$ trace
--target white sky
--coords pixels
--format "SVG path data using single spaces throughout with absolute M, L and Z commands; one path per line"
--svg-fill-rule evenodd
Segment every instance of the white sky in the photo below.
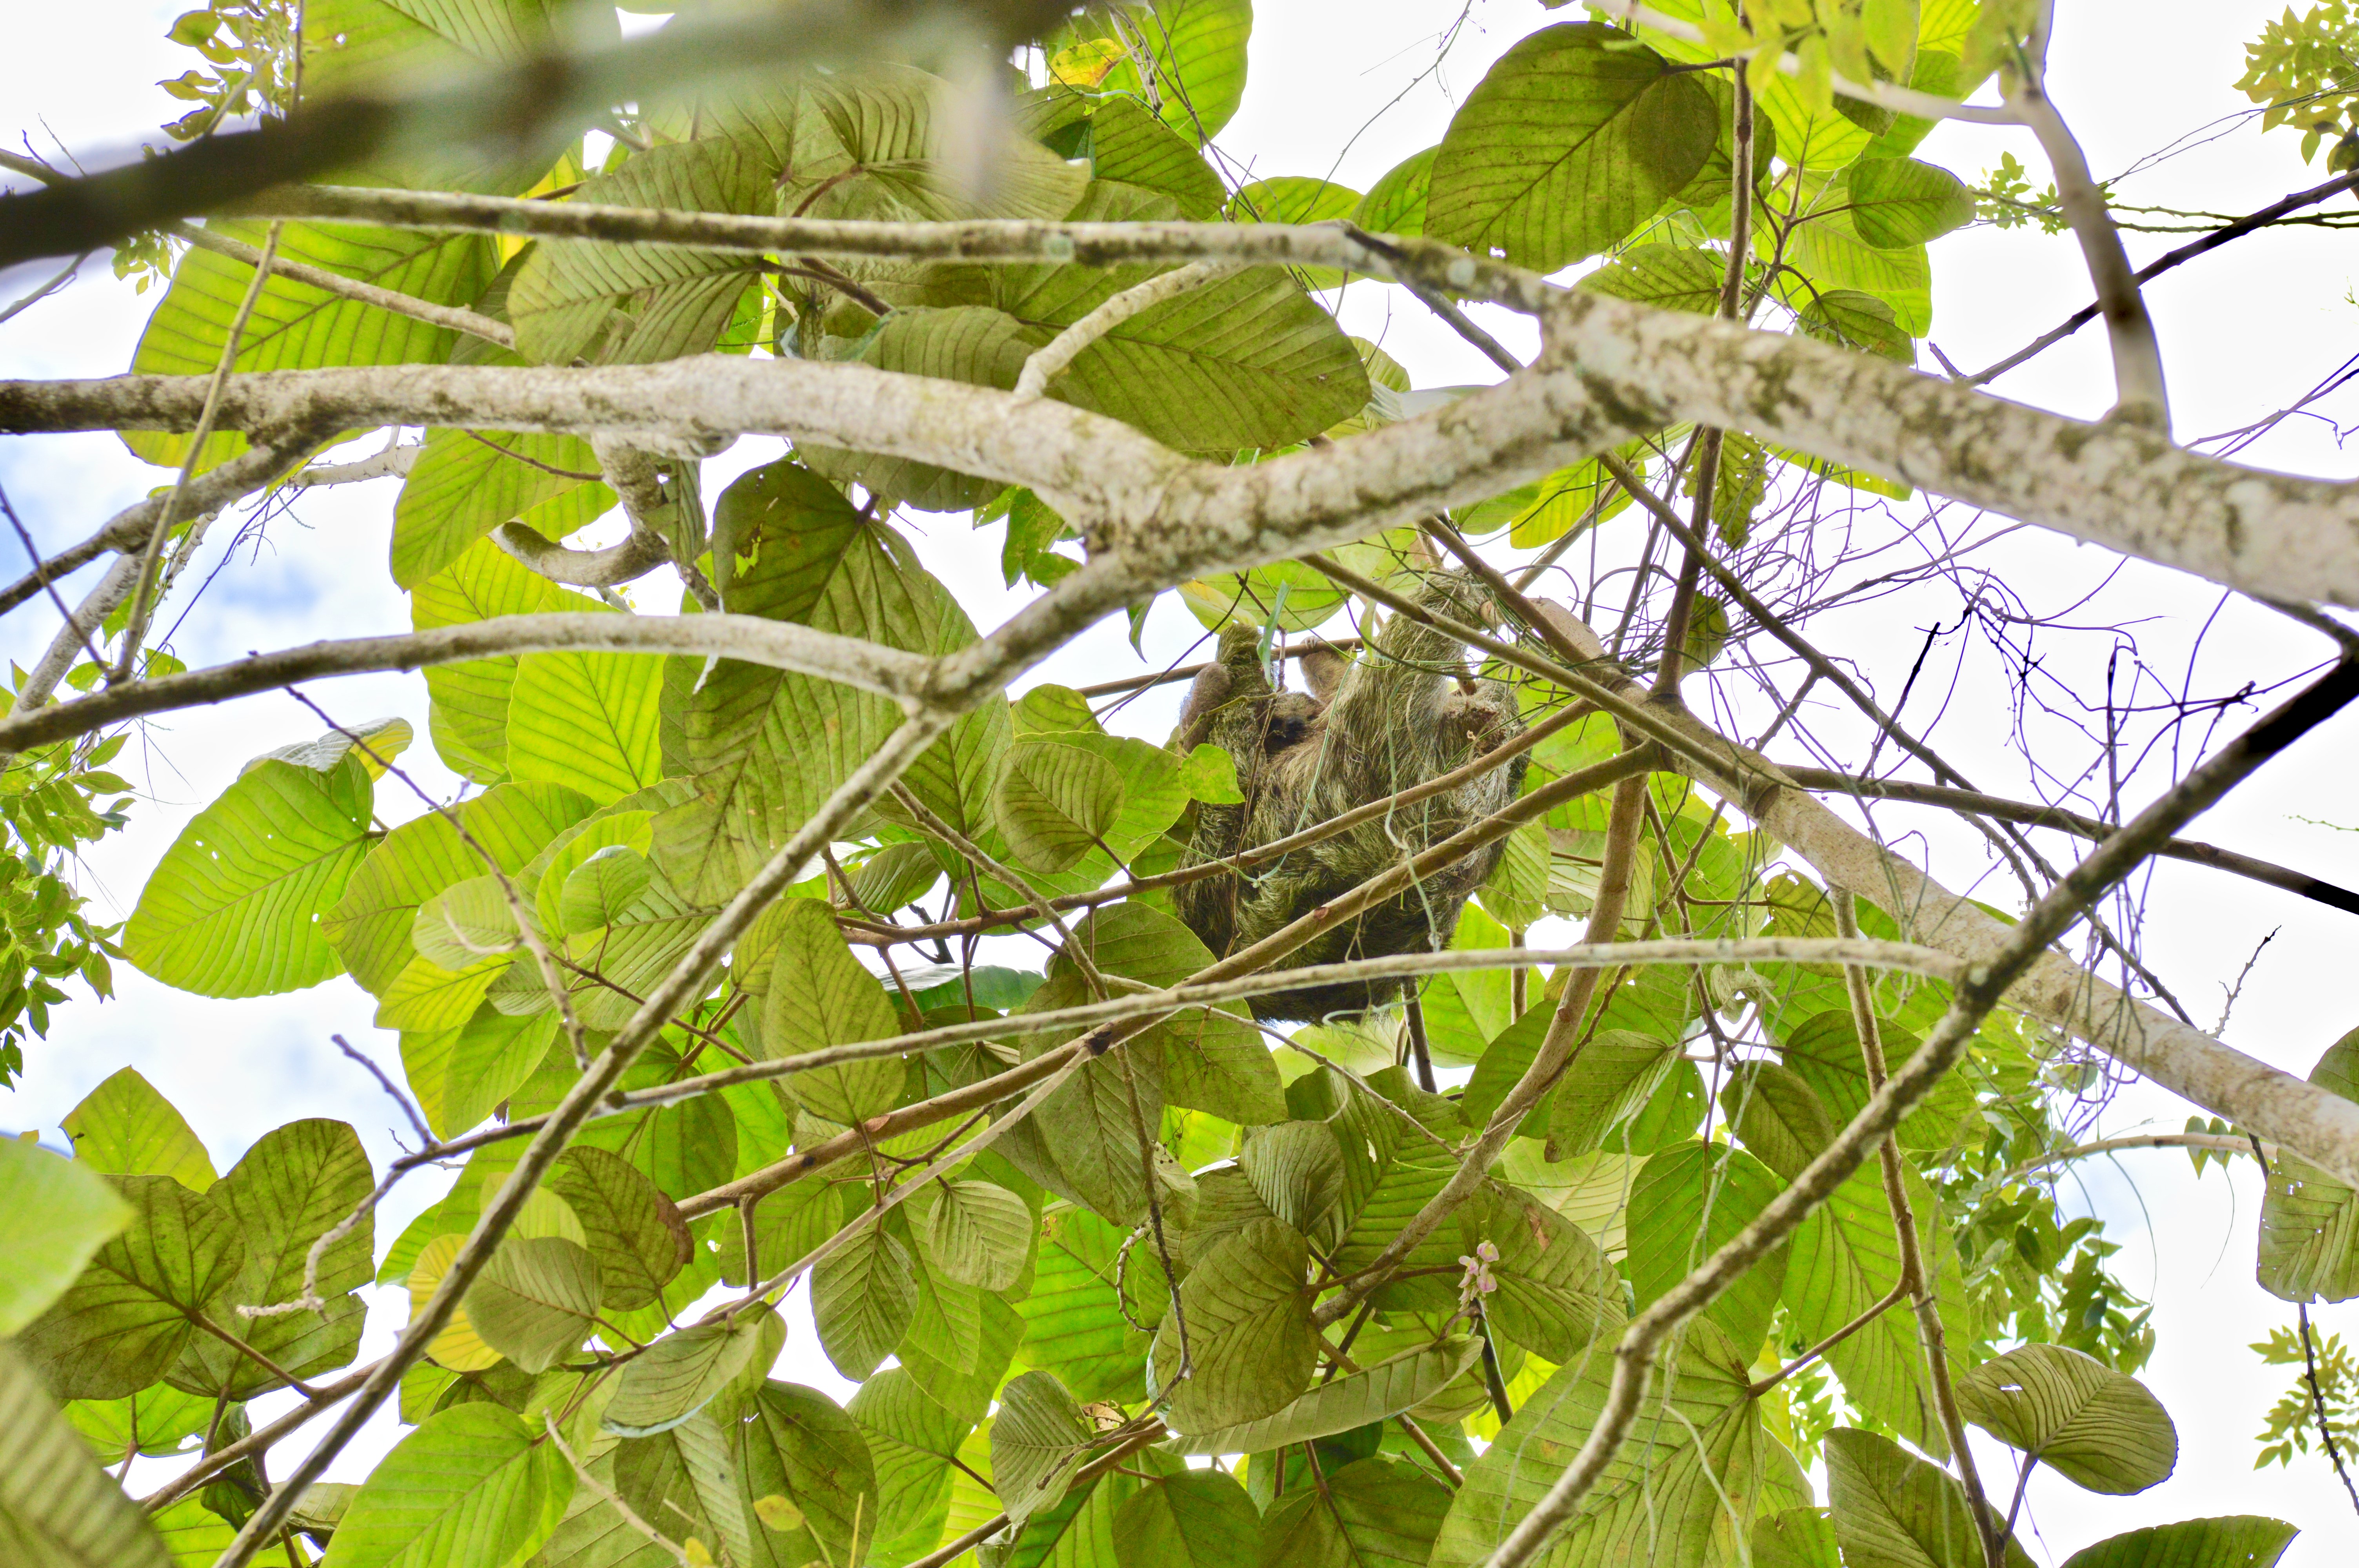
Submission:
M 2250 1511 L 2299 1523 L 2291 1568 L 2352 1563 L 2359 1525 L 2321 1456 L 2256 1473 L 2254 1433 L 2289 1379 L 2244 1348 L 2293 1315 L 2251 1281 L 2259 1185 L 2248 1162 L 2197 1183 L 2175 1150 L 2078 1170 L 2067 1205 L 2107 1218 L 2122 1281 L 2156 1302 L 2161 1348 L 2144 1377 L 2177 1419 L 2182 1457 L 2170 1480 L 2135 1499 L 2096 1498 L 2044 1472 L 2032 1481 L 2026 1545 L 2049 1564 L 2114 1531 L 2179 1519 Z M 368 1026 L 374 1004 L 347 980 L 270 1000 L 223 1003 L 165 990 L 122 967 L 114 1004 L 70 1003 L 16 1091 L 0 1092 L 0 1125 L 43 1130 L 114 1069 L 133 1064 L 184 1110 L 224 1171 L 262 1130 L 304 1115 L 352 1120 L 381 1162 L 398 1116 L 327 1038 L 339 1031 L 397 1073 L 397 1040 Z M 1505 47 L 1551 18 L 1530 0 L 1478 0 L 1445 65 L 1412 88 L 1458 6 L 1367 0 L 1347 6 L 1262 0 L 1246 107 L 1218 144 L 1256 174 L 1328 174 L 1358 189 L 1439 135 L 1452 103 Z M 2151 287 L 2182 439 L 2237 427 L 2294 401 L 2355 351 L 2350 240 L 2297 228 L 2245 240 Z M 2237 1047 L 2299 1074 L 2359 1018 L 2348 994 L 2351 918 L 2237 880 L 2171 864 L 2154 873 L 2144 952 L 2201 1022 L 2217 1017 L 2226 983 L 2275 930 L 2225 1033 Z M 2233 90 L 2244 43 L 2278 6 L 2152 0 L 2142 6 L 2064 6 L 2050 68 L 2055 92 L 2102 178 L 2247 104 Z M 319 636 L 408 628 L 407 607 L 383 567 L 395 487 L 381 484 L 310 495 L 216 580 L 174 646 L 192 665 Z M 162 38 L 179 5 L 89 0 L 72 6 L 16 6 L 0 69 L 0 126 L 102 166 L 183 109 L 149 84 L 192 63 Z M 292 698 L 275 695 L 172 719 L 117 767 L 156 793 L 90 866 L 103 917 L 120 918 L 173 833 L 255 753 L 318 731 Z M 1961 367 L 1992 363 L 2086 301 L 2085 278 L 2069 239 L 1975 229 L 1935 246 L 1935 341 Z M 2345 715 L 2201 821 L 2199 836 L 2359 886 L 2359 838 L 2296 819 L 2359 823 L 2347 781 L 2359 762 L 2359 721 Z M 2042 648 L 2053 690 L 2099 703 L 2113 623 L 2126 622 L 2154 668 L 2175 676 L 2218 594 L 2201 584 L 2133 564 Z M 95 435 L 0 439 L 0 481 L 45 551 L 74 539 L 167 477 Z M 68 289 L 0 328 L 0 376 L 103 375 L 124 370 L 152 300 L 114 281 L 102 255 Z M 2296 135 L 2245 124 L 2136 178 L 2121 200 L 2237 213 L 2326 178 L 2299 163 Z M 1946 752 L 1985 788 L 2023 797 L 2042 792 L 2008 731 L 2009 685 L 1984 648 L 1965 657 L 1936 733 Z M 1810 628 L 1820 645 L 1851 655 L 1888 706 L 1927 628 L 1958 621 L 1960 596 L 1945 586 L 1821 617 Z M 1492 381 L 1497 373 L 1410 305 L 1364 284 L 1346 296 L 1346 325 L 1382 341 L 1424 386 Z M 2281 679 L 2317 656 L 2316 639 L 2236 603 L 2209 631 L 2193 685 L 2200 694 Z M 2026 530 L 1978 557 L 2038 613 L 2071 605 L 2116 563 L 2104 553 Z M 922 519 L 925 557 L 985 629 L 1014 608 L 997 575 L 998 534 L 953 518 Z M 2061 412 L 2093 416 L 2112 401 L 2102 333 L 2091 329 L 2000 384 L 2005 394 Z M 1990 871 L 1980 844 L 1920 813 L 1887 808 L 1877 822 L 1962 892 Z M 2359 470 L 2323 422 L 2296 418 L 2245 454 L 2252 462 L 2337 478 Z M 310 690 L 340 720 L 399 713 L 426 733 L 423 681 L 369 676 Z M 2008 150 L 2046 180 L 2027 134 L 1945 125 L 1919 153 L 1973 180 Z M 1116 622 L 1059 655 L 1041 676 L 1081 684 L 1137 668 Z M 2104 1132 L 2177 1127 L 2192 1107 L 2134 1087 L 2105 1113 Z M 799 1307 L 780 1373 L 842 1394 Z M 2030 750 L 2043 767 L 2075 773 L 2090 754 L 2083 737 L 2034 719 Z M 54 625 L 37 605 L 0 625 L 0 653 L 28 665 Z M 1196 630 L 1169 600 L 1149 626 L 1149 662 L 1171 663 Z M 1951 636 L 1905 717 L 1922 734 L 1961 642 Z M 1159 741 L 1177 700 L 1169 691 L 1128 709 L 1117 726 Z M 707 493 L 778 449 L 749 440 L 707 467 Z M 1817 703 L 1810 719 L 1843 762 L 1859 760 L 1858 730 Z M 398 1192 L 380 1217 L 381 1244 L 438 1192 L 422 1184 Z M 2359 1339 L 2359 1311 L 2345 1303 L 2312 1314 L 2321 1330 Z M 380 1350 L 407 1310 L 385 1292 L 365 1352 Z M 0 274 L 0 305 L 21 297 L 55 269 Z M 408 759 L 429 788 L 452 785 L 422 741 Z M 1730 702 L 1757 730 L 1769 709 L 1732 686 Z M 2131 235 L 2133 260 L 2149 260 L 2176 240 Z M 2125 791 L 2133 810 L 2164 782 L 2151 770 Z M 335 1472 L 357 1479 L 377 1447 L 361 1444 Z M 1518 321 L 1489 323 L 1512 345 L 1530 341 Z M 1984 1475 L 2011 1473 L 1999 1450 L 1984 1446 Z M 2010 905 L 2012 888 L 1983 881 L 1978 896 Z M 2347 396 L 2321 406 L 2329 416 L 2359 417 Z M 389 816 L 413 814 L 397 793 L 379 795 Z

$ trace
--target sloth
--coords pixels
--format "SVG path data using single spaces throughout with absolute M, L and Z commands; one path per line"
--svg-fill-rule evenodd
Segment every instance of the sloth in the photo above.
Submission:
M 1256 628 L 1233 622 L 1221 630 L 1220 656 L 1195 678 L 1174 741 L 1183 752 L 1209 740 L 1231 755 L 1245 798 L 1241 805 L 1201 805 L 1184 866 L 1221 860 L 1303 830 L 1452 770 L 1522 731 L 1512 691 L 1502 682 L 1468 676 L 1460 641 L 1396 614 L 1356 661 L 1322 643 L 1299 658 L 1308 692 L 1272 689 L 1261 662 Z M 1527 759 L 1521 755 L 1475 779 L 1245 871 L 1222 872 L 1174 889 L 1179 916 L 1216 957 L 1245 947 L 1511 802 L 1519 794 Z M 1467 899 L 1493 872 L 1505 850 L 1501 841 L 1467 855 L 1397 896 L 1317 936 L 1280 962 L 1288 968 L 1447 947 Z M 1399 997 L 1398 979 L 1299 988 L 1253 999 L 1253 1011 L 1264 1020 L 1322 1020 L 1360 1013 Z M 1462 573 L 1428 573 L 1420 602 L 1463 622 L 1481 618 L 1480 587 Z

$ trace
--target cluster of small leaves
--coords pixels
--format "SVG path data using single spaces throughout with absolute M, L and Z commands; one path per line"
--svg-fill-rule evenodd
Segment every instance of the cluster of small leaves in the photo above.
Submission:
M 2272 1331 L 2268 1340 L 2249 1346 L 2267 1366 L 2299 1368 L 2294 1384 L 2268 1411 L 2257 1441 L 2262 1445 L 2254 1467 L 2290 1465 L 2294 1453 L 2310 1454 L 2313 1441 L 2329 1433 L 2342 1455 L 2359 1454 L 2359 1362 L 2337 1335 L 2314 1335 L 2307 1352 L 2299 1331 L 2280 1327 Z
M 198 106 L 163 129 L 176 141 L 190 141 L 250 114 L 283 115 L 293 103 L 297 78 L 296 29 L 299 5 L 293 0 L 210 0 L 205 9 L 189 11 L 176 18 L 167 35 L 171 41 L 194 50 L 205 63 L 159 84 L 171 97 Z
M 23 1049 L 27 1038 L 47 1036 L 52 1007 L 67 1000 L 58 982 L 79 976 L 102 1000 L 114 993 L 110 959 L 120 956 L 114 925 L 93 925 L 82 912 L 85 901 L 71 883 L 71 863 L 82 850 L 125 824 L 130 785 L 104 769 L 122 750 L 126 738 L 118 735 L 92 744 L 59 743 L 9 758 L 0 773 L 0 1087 L 12 1082 L 24 1067 Z
M 2328 166 L 2338 172 L 2359 166 L 2359 119 L 2351 118 L 2359 107 L 2359 16 L 2354 16 L 2348 0 L 2321 0 L 2298 16 L 2289 5 L 2280 18 L 2266 24 L 2258 38 L 2245 46 L 2247 70 L 2234 85 L 2262 108 L 2264 130 L 2288 124 L 2303 130 L 2302 155 L 2307 163 L 2329 137 L 2334 138 Z
M 2057 234 L 2068 226 L 2060 206 L 2060 199 L 2053 183 L 2035 193 L 2023 167 L 2013 153 L 2004 153 L 1996 168 L 1986 171 L 1982 184 L 1973 189 L 1979 219 L 2005 231 L 2037 222 L 2043 233 Z

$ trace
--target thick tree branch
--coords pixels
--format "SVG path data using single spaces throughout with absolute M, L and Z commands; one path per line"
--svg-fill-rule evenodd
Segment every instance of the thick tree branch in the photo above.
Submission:
M 313 643 L 235 663 L 113 687 L 72 701 L 0 718 L 0 751 L 16 752 L 147 715 L 213 703 L 321 676 L 414 668 L 475 658 L 557 650 L 685 654 L 737 659 L 837 681 L 911 703 L 921 689 L 931 666 L 922 656 L 790 623 L 749 616 L 655 617 L 582 611 L 502 617 L 406 634 Z

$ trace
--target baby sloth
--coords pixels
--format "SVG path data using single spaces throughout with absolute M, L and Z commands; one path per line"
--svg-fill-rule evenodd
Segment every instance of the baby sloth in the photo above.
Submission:
M 1202 805 L 1185 865 L 1220 860 L 1303 830 L 1452 770 L 1522 731 L 1512 692 L 1504 683 L 1466 676 L 1461 642 L 1396 614 L 1356 663 L 1321 644 L 1299 660 L 1310 693 L 1272 690 L 1258 655 L 1256 629 L 1233 622 L 1222 630 L 1219 660 L 1198 676 L 1184 707 L 1177 741 L 1183 751 L 1209 740 L 1230 753 L 1245 799 L 1237 806 Z M 1521 755 L 1455 789 L 1431 795 L 1245 871 L 1225 871 L 1174 889 L 1178 914 L 1217 957 L 1243 948 L 1504 806 L 1519 795 L 1527 760 Z M 1503 841 L 1468 854 L 1397 896 L 1317 936 L 1280 962 L 1286 968 L 1447 947 L 1468 896 L 1491 874 L 1504 852 Z M 1379 1007 L 1401 994 L 1398 979 L 1300 988 L 1254 999 L 1255 1014 L 1267 1020 L 1320 1020 Z M 1462 622 L 1480 620 L 1479 589 L 1464 575 L 1429 574 L 1420 601 Z

